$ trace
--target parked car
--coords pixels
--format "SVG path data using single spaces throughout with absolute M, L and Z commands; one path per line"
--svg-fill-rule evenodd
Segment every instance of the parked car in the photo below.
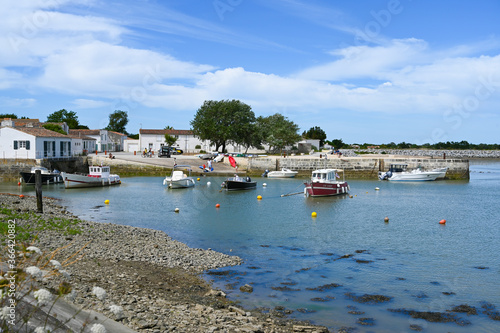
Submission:
M 158 152 L 158 157 L 170 157 L 171 155 L 175 155 L 182 154 L 183 152 L 181 149 L 173 147 L 164 146 L 160 148 Z

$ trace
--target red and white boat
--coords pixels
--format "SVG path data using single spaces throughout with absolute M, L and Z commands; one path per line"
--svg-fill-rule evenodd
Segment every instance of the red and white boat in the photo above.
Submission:
M 344 174 L 343 170 L 339 169 L 321 169 L 319 170 L 314 170 L 312 173 L 311 181 L 303 184 L 305 185 L 304 194 L 307 196 L 332 196 L 336 195 L 345 194 L 350 190 L 349 186 L 345 180 Z M 342 181 L 340 178 L 339 173 L 342 173 Z
M 110 166 L 89 166 L 89 174 L 70 174 L 63 172 L 61 174 L 63 180 L 66 188 L 75 188 L 98 187 L 102 187 L 106 186 L 117 185 L 121 183 L 120 177 L 115 174 L 110 174 Z

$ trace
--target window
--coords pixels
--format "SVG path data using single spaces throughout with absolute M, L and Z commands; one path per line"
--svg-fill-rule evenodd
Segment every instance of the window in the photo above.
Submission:
M 30 148 L 30 141 L 24 140 L 15 140 L 14 143 L 14 150 L 20 149 L 24 149 L 29 150 Z

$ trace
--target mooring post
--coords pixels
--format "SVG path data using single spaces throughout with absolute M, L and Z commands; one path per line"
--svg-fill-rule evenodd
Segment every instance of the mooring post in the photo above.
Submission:
M 37 204 L 37 213 L 43 213 L 42 193 L 42 179 L 41 170 L 36 170 L 35 173 L 35 185 Z

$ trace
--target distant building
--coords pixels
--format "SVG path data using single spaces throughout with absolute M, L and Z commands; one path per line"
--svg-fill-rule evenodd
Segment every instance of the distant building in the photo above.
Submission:
M 70 129 L 69 132 L 70 135 L 81 135 L 89 137 L 95 139 L 95 150 L 99 152 L 112 151 L 117 151 L 115 148 L 117 147 L 116 142 L 112 140 L 109 136 L 108 131 L 103 129 Z M 119 149 L 124 146 L 121 144 L 121 139 L 117 141 Z

